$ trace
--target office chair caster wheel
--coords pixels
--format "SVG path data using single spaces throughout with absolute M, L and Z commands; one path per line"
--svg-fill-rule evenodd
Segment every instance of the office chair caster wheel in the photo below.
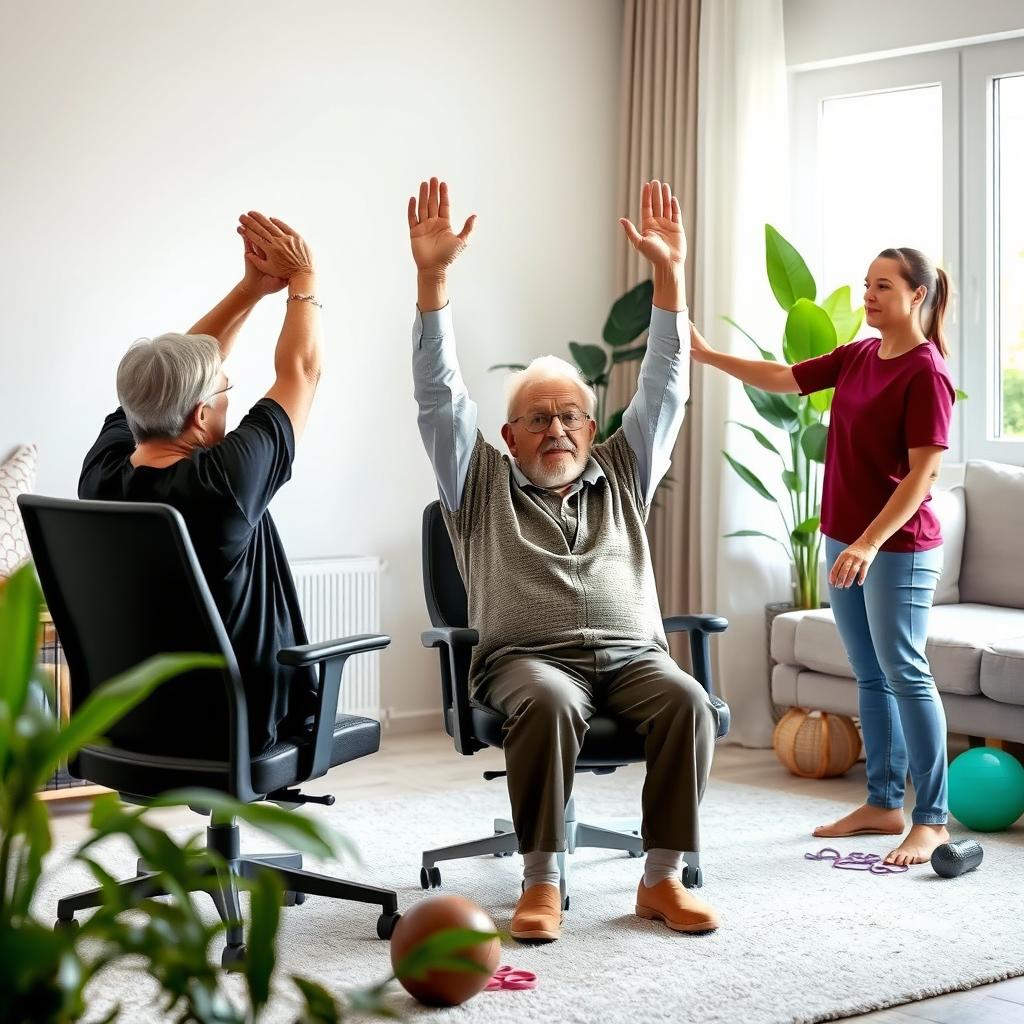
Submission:
M 636 859 L 644 857 L 644 851 L 640 851 L 628 850 L 627 853 L 629 858 Z
M 383 913 L 378 917 L 377 924 L 377 934 L 380 939 L 385 940 L 390 939 L 401 916 L 398 912 L 390 914 Z
M 702 867 L 693 868 L 689 865 L 684 865 L 682 872 L 682 883 L 686 889 L 695 888 L 701 888 L 703 885 L 703 878 Z
M 54 930 L 59 931 L 63 930 L 70 931 L 77 931 L 80 927 L 80 923 L 75 917 L 67 920 L 57 919 L 54 925 Z
M 289 890 L 283 893 L 281 906 L 285 907 L 289 907 L 303 904 L 307 898 L 305 893 Z
M 421 868 L 420 877 L 421 888 L 426 889 L 437 888 L 441 886 L 441 876 L 439 868 L 435 867 L 427 868 Z
M 563 899 L 562 903 L 562 907 L 563 911 L 569 909 L 570 905 L 570 896 L 567 894 Z
M 222 955 L 222 968 L 225 970 L 239 970 L 244 962 L 247 955 L 247 946 L 243 943 L 234 946 L 230 945 L 225 946 Z

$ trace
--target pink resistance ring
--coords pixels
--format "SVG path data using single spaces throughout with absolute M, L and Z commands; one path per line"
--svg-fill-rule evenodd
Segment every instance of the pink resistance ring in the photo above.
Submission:
M 516 990 L 528 990 L 535 989 L 537 984 L 537 976 L 533 972 L 505 965 L 499 967 L 486 986 L 485 991 Z

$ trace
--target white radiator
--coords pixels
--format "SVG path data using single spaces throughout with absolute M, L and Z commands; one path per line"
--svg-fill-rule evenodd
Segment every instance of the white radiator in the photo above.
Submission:
M 299 602 L 309 641 L 315 643 L 357 634 L 380 632 L 380 581 L 382 562 L 378 558 L 361 556 L 292 561 L 291 566 Z M 379 652 L 353 655 L 346 663 L 338 707 L 341 713 L 381 718 L 380 693 Z

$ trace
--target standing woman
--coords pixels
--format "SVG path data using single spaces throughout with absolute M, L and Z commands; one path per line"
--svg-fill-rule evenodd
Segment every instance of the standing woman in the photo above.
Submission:
M 867 763 L 867 802 L 837 822 L 814 829 L 814 836 L 830 838 L 869 834 L 902 835 L 905 825 L 903 806 L 908 765 L 916 796 L 911 831 L 885 861 L 900 865 L 926 862 L 936 846 L 948 840 L 946 722 L 925 652 L 928 616 L 942 566 L 941 527 L 930 506 L 930 491 L 939 474 L 942 451 L 948 447 L 948 433 L 955 393 L 947 367 L 948 350 L 943 327 L 950 287 L 947 275 L 917 249 L 885 249 L 869 266 L 864 295 L 866 322 L 881 335 L 842 345 L 830 353 L 792 365 L 734 357 L 713 350 L 695 328 L 691 330 L 692 359 L 718 368 L 750 385 L 770 392 L 807 394 L 835 387 L 824 470 L 821 529 L 826 541 L 831 603 L 837 626 L 859 686 L 859 706 Z

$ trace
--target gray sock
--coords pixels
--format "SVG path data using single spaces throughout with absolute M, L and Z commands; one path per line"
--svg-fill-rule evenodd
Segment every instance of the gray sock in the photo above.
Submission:
M 560 883 L 560 875 L 556 853 L 539 852 L 524 853 L 524 890 L 534 885 L 545 883 L 558 887 Z
M 644 886 L 651 888 L 664 880 L 673 877 L 680 877 L 682 857 L 682 852 L 664 849 L 652 849 L 647 851 L 644 875 Z

